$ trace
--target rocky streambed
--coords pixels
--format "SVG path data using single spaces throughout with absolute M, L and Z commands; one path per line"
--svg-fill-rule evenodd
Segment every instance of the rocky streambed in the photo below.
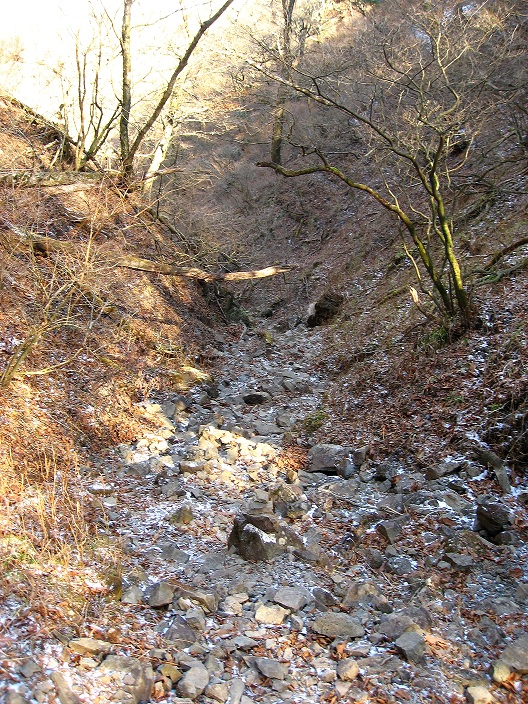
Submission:
M 114 554 L 113 569 L 93 578 L 94 601 L 87 613 L 53 632 L 30 632 L 27 622 L 4 615 L 19 606 L 5 594 L 3 628 L 4 703 L 59 702 L 66 704 L 118 702 L 226 702 L 233 704 L 296 702 L 519 702 L 528 700 L 528 571 L 526 541 L 527 489 L 509 487 L 507 474 L 470 457 L 442 457 L 424 472 L 403 459 L 375 460 L 369 447 L 359 447 L 345 437 L 341 444 L 306 445 L 307 432 L 316 427 L 328 382 L 312 371 L 322 343 L 318 331 L 299 330 L 268 336 L 247 330 L 240 340 L 218 339 L 218 375 L 188 394 L 151 398 L 143 407 L 157 429 L 85 470 L 84 483 L 91 509 L 98 518 L 100 555 Z

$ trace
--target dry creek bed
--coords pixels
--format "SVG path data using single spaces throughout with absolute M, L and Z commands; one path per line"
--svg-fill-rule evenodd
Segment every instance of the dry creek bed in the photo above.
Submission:
M 83 588 L 89 587 L 93 596 L 82 617 L 45 632 L 20 601 L 7 593 L 0 608 L 0 662 L 5 681 L 0 683 L 0 703 L 13 704 L 32 702 L 72 704 L 137 703 L 144 701 L 249 704 L 339 702 L 485 703 L 528 701 L 528 568 L 526 543 L 526 486 L 504 494 L 491 472 L 465 457 L 441 457 L 426 475 L 404 460 L 373 461 L 367 449 L 344 437 L 341 445 L 315 447 L 304 463 L 305 440 L 296 442 L 298 429 L 316 422 L 328 382 L 311 371 L 322 342 L 318 331 L 296 330 L 274 335 L 272 343 L 248 330 L 239 341 L 218 343 L 218 377 L 184 396 L 152 398 L 143 407 L 158 429 L 85 469 L 83 482 L 91 509 L 98 516 L 101 569 L 93 565 L 85 574 Z M 241 535 L 231 535 L 237 519 Z

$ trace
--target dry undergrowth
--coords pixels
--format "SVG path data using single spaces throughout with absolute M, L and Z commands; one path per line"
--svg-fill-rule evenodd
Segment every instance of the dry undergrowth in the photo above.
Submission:
M 20 621 L 28 625 L 33 620 L 35 636 L 41 635 L 45 627 L 68 621 L 76 602 L 79 606 L 82 592 L 73 586 L 82 576 L 86 579 L 88 567 L 88 558 L 93 546 L 93 528 L 86 519 L 84 500 L 74 454 L 71 450 L 72 466 L 60 469 L 52 457 L 35 457 L 31 463 L 21 464 L 11 460 L 3 463 L 0 479 L 0 492 L 2 507 L 0 514 L 0 592 L 8 609 L 8 621 L 3 624 L 5 630 Z

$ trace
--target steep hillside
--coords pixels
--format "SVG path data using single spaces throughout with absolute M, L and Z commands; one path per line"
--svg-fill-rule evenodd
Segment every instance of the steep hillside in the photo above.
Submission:
M 0 103 L 1 145 L 1 241 L 2 398 L 1 445 L 4 460 L 38 465 L 47 456 L 71 462 L 71 455 L 108 447 L 134 438 L 141 418 L 140 402 L 159 389 L 185 390 L 181 367 L 195 368 L 206 357 L 216 313 L 207 305 L 197 285 L 180 278 L 158 276 L 113 266 L 114 253 L 131 254 L 176 265 L 192 261 L 172 240 L 172 234 L 150 218 L 137 193 L 127 192 L 109 178 L 97 173 L 76 174 L 67 170 L 48 171 L 62 144 L 53 128 L 6 99 Z M 46 244 L 30 245 L 31 235 L 70 245 L 70 249 L 58 253 L 46 252 Z

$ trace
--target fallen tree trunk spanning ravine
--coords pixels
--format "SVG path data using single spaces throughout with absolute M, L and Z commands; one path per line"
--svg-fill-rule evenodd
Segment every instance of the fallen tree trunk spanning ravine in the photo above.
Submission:
M 293 267 L 280 265 L 272 266 L 257 270 L 213 273 L 194 267 L 174 266 L 138 257 L 134 255 L 123 255 L 117 252 L 106 252 L 105 256 L 109 264 L 115 267 L 127 268 L 166 275 L 178 276 L 208 282 L 231 281 L 240 281 L 254 279 L 265 278 L 290 271 Z M 53 252 L 64 252 L 74 254 L 78 249 L 78 245 L 72 242 L 57 240 L 49 237 L 26 231 L 3 219 L 1 223 L 17 237 L 20 242 L 33 248 L 33 250 L 47 255 Z

